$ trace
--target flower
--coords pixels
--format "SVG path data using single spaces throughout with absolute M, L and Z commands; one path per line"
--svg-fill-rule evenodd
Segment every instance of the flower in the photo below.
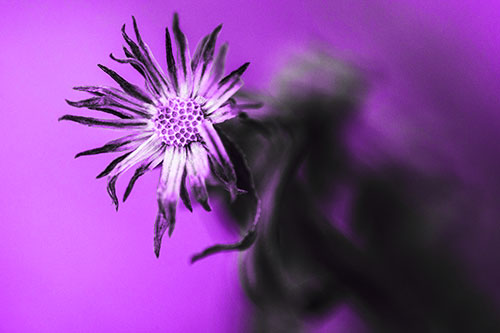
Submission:
M 118 177 L 133 166 L 138 165 L 124 193 L 123 202 L 129 196 L 136 180 L 145 173 L 161 165 L 161 174 L 157 192 L 158 210 L 154 231 L 154 251 L 158 258 L 162 237 L 167 229 L 170 237 L 174 229 L 177 204 L 180 198 L 188 209 L 192 211 L 189 191 L 205 210 L 210 211 L 205 179 L 212 173 L 221 181 L 233 199 L 240 191 L 236 186 L 236 177 L 233 165 L 214 125 L 236 116 L 245 105 L 238 105 L 232 97 L 244 85 L 241 76 L 250 63 L 244 64 L 223 78 L 225 58 L 228 48 L 227 44 L 222 45 L 214 58 L 216 40 L 222 26 L 218 26 L 200 41 L 193 56 L 189 53 L 188 42 L 179 25 L 178 15 L 174 14 L 172 31 L 177 45 L 177 58 L 173 57 L 172 42 L 168 28 L 166 28 L 166 44 L 167 74 L 163 71 L 142 39 L 134 17 L 132 17 L 136 43 L 126 34 L 124 24 L 121 32 L 129 48 L 123 47 L 126 59 L 120 59 L 110 54 L 111 58 L 117 62 L 131 64 L 145 79 L 145 90 L 129 82 L 112 70 L 102 65 L 98 65 L 102 70 L 118 83 L 121 89 L 102 86 L 80 86 L 73 89 L 90 93 L 95 97 L 75 102 L 67 101 L 69 105 L 104 112 L 117 117 L 113 119 L 100 119 L 71 115 L 65 115 L 58 120 L 68 120 L 90 126 L 129 130 L 134 130 L 133 133 L 107 143 L 101 147 L 81 152 L 74 157 L 111 152 L 126 151 L 114 160 L 96 178 L 108 177 L 107 191 L 118 210 L 118 202 L 115 187 Z

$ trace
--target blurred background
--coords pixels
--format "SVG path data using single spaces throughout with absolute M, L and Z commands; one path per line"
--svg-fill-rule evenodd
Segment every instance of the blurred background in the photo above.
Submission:
M 96 2 L 1 2 L 0 95 L 1 106 L 0 239 L 0 331 L 11 332 L 441 332 L 499 332 L 500 292 L 499 160 L 500 100 L 500 24 L 497 18 L 500 6 L 496 1 L 360 1 L 125 1 Z M 253 201 L 244 196 L 228 206 L 226 196 L 212 190 L 212 214 L 196 207 L 194 213 L 179 208 L 175 234 L 164 242 L 160 259 L 155 259 L 152 247 L 157 171 L 141 177 L 129 199 L 116 214 L 102 181 L 94 179 L 112 157 L 72 158 L 77 152 L 98 146 L 118 136 L 116 132 L 57 122 L 58 117 L 72 111 L 63 100 L 84 98 L 71 88 L 80 84 L 114 84 L 95 64 L 105 64 L 136 83 L 142 81 L 132 68 L 114 63 L 107 55 L 122 53 L 121 25 L 131 28 L 131 15 L 135 15 L 144 38 L 161 64 L 165 66 L 164 27 L 171 24 L 173 11 L 178 11 L 191 48 L 220 22 L 224 24 L 219 43 L 229 41 L 228 72 L 249 60 L 244 98 L 265 102 L 264 107 L 220 126 L 246 156 L 262 206 L 257 243 L 243 255 L 233 252 L 214 255 L 190 266 L 190 256 L 210 245 L 239 240 L 239 229 L 253 212 Z

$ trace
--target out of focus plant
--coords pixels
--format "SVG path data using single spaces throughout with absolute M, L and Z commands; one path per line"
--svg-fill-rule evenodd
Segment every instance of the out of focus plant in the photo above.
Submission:
M 305 320 L 328 318 L 338 306 L 346 304 L 356 313 L 366 331 L 385 332 L 500 332 L 499 313 L 467 277 L 458 260 L 443 248 L 433 226 L 449 217 L 445 212 L 454 207 L 456 188 L 453 176 L 428 174 L 388 154 L 373 163 L 358 158 L 356 151 L 346 143 L 346 134 L 356 130 L 353 125 L 362 111 L 367 85 L 363 71 L 323 52 L 314 51 L 296 57 L 276 80 L 279 91 L 275 94 L 245 93 L 266 102 L 265 111 L 252 117 L 240 113 L 240 124 L 221 127 L 237 140 L 237 144 L 245 153 L 263 204 L 257 241 L 251 252 L 242 262 L 241 277 L 246 291 L 255 306 L 253 330 L 259 332 L 294 332 L 303 330 Z M 251 219 L 254 202 L 242 195 L 230 208 L 236 218 L 244 225 Z M 333 217 L 332 210 L 341 211 Z

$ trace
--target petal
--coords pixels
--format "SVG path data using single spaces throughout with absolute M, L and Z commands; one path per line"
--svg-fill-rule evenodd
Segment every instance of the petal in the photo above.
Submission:
M 210 114 L 208 116 L 209 119 L 215 124 L 224 122 L 225 121 L 233 118 L 237 116 L 239 111 L 239 108 L 237 108 L 234 102 L 230 100 Z
M 193 211 L 191 202 L 187 188 L 186 182 L 187 178 L 187 171 L 185 170 L 183 175 L 182 178 L 180 190 L 180 197 L 184 204 L 187 209 L 192 212 Z
M 117 209 L 118 209 L 118 200 L 116 195 L 115 184 L 119 175 L 124 172 L 137 163 L 144 161 L 146 162 L 152 159 L 157 153 L 158 149 L 161 149 L 161 145 L 153 135 L 149 139 L 144 142 L 135 150 L 114 160 L 98 177 L 99 178 L 109 173 L 107 190 Z
M 128 156 L 133 152 L 129 152 L 127 153 L 122 155 L 114 159 L 96 178 L 98 179 L 103 177 L 107 175 L 121 162 Z
M 125 202 L 132 190 L 134 185 L 138 178 L 146 173 L 149 169 L 151 162 L 142 165 L 135 170 L 134 174 L 131 178 L 124 193 L 124 195 L 122 201 Z
M 150 79 L 151 78 L 153 87 L 155 88 L 159 95 L 164 95 L 168 92 L 173 92 L 173 90 L 170 86 L 153 56 L 147 47 L 142 41 L 142 37 L 140 41 L 139 40 L 140 47 L 126 34 L 125 29 L 125 25 L 122 26 L 122 35 L 126 42 L 130 48 L 134 57 L 142 63 L 149 74 Z M 134 27 L 136 31 L 136 37 L 140 37 L 136 28 L 136 23 Z
M 184 147 L 167 146 L 165 150 L 161 175 L 157 195 L 159 207 L 159 215 L 155 227 L 155 252 L 158 257 L 163 234 L 168 227 L 170 236 L 175 228 L 175 213 L 180 191 L 181 184 L 186 162 L 186 153 Z
M 210 36 L 210 34 L 208 34 L 199 41 L 196 47 L 196 49 L 194 55 L 193 54 L 191 65 L 193 73 L 195 72 L 199 65 L 202 58 L 202 55 L 206 44 Z
M 177 202 L 169 202 L 165 204 L 159 201 L 158 200 L 159 207 L 159 211 L 155 222 L 154 231 L 154 251 L 157 258 L 159 257 L 162 239 L 164 234 L 167 229 L 173 230 L 175 223 L 176 208 Z
M 72 115 L 65 115 L 61 117 L 60 116 L 59 121 L 63 120 L 67 120 L 93 127 L 94 126 L 112 128 L 145 128 L 148 124 L 147 122 L 143 121 L 124 119 L 117 119 L 113 120 L 103 119 L 98 119 L 89 117 L 85 117 Z
M 119 63 L 124 64 L 129 64 L 141 74 L 145 79 L 145 85 L 149 92 L 158 99 L 162 96 L 161 91 L 155 86 L 154 81 L 149 73 L 146 69 L 143 63 L 134 58 L 134 56 L 124 46 L 125 55 L 129 58 L 125 59 L 116 58 L 112 53 L 109 55 L 111 59 Z
M 128 110 L 121 108 L 116 106 L 110 105 L 106 101 L 106 97 L 94 97 L 89 99 L 77 101 L 73 101 L 65 100 L 67 104 L 71 106 L 80 108 L 81 107 L 85 107 L 92 110 L 100 111 L 106 113 L 111 114 L 118 117 L 122 119 L 132 119 L 136 117 L 130 114 Z
M 162 147 L 157 151 L 148 159 L 140 166 L 138 167 L 131 178 L 127 187 L 124 193 L 123 202 L 125 202 L 132 190 L 135 183 L 139 177 L 143 175 L 148 171 L 152 170 L 156 167 L 163 161 L 164 148 Z
M 144 141 L 140 146 L 133 151 L 125 154 L 119 157 L 114 160 L 107 166 L 105 170 L 98 175 L 97 178 L 101 178 L 107 175 L 114 176 L 124 172 L 134 165 L 142 161 L 147 160 L 155 154 L 157 150 L 161 148 L 162 143 L 157 140 L 156 136 L 151 136 L 148 140 Z
M 193 97 L 199 94 L 199 91 L 203 84 L 208 78 L 209 71 L 212 66 L 213 58 L 215 47 L 216 40 L 221 29 L 223 25 L 218 25 L 212 32 L 208 37 L 200 50 L 200 56 L 202 57 L 196 59 L 196 66 L 194 70 L 194 77 L 193 90 L 192 95 Z M 198 57 L 198 54 L 195 55 Z
M 220 137 L 223 142 L 230 157 L 236 168 L 238 182 L 238 186 L 242 188 L 247 194 L 241 197 L 246 201 L 245 206 L 251 207 L 250 210 L 244 219 L 249 227 L 240 241 L 232 244 L 218 244 L 210 247 L 190 258 L 192 263 L 205 257 L 223 251 L 231 251 L 235 250 L 240 251 L 248 249 L 255 242 L 257 235 L 257 231 L 261 209 L 261 202 L 255 188 L 253 178 L 245 158 L 239 148 L 227 137 L 220 131 Z M 246 212 L 238 210 L 238 214 Z
M 114 88 L 101 86 L 82 86 L 80 87 L 74 87 L 75 90 L 88 92 L 99 97 L 92 98 L 85 100 L 75 102 L 67 101 L 68 104 L 75 107 L 84 107 L 95 110 L 112 109 L 123 114 L 129 118 L 135 116 L 129 113 L 134 113 L 142 117 L 147 118 L 151 118 L 151 105 L 138 100 L 120 90 Z
M 98 63 L 98 67 L 100 68 L 114 80 L 116 81 L 125 92 L 134 97 L 147 103 L 153 104 L 153 102 L 150 95 L 137 86 L 129 82 L 112 70 Z
M 178 86 L 177 71 L 173 54 L 172 47 L 171 37 L 167 26 L 165 33 L 166 50 L 166 54 L 168 69 L 169 75 L 175 90 L 176 91 L 178 92 Z
M 238 190 L 236 186 L 236 177 L 234 168 L 229 158 L 222 142 L 218 134 L 210 121 L 204 121 L 200 127 L 200 134 L 204 141 L 209 153 L 210 162 L 215 175 L 220 179 L 230 193 L 232 201 L 237 196 Z
M 158 192 L 159 197 L 163 200 L 176 200 L 179 196 L 180 186 L 186 162 L 186 152 L 184 147 L 167 146 L 165 151 Z
M 115 175 L 108 180 L 107 191 L 110 196 L 112 200 L 116 210 L 118 211 L 119 203 L 116 193 L 116 189 L 115 186 L 118 176 L 119 175 Z
M 257 232 L 256 225 L 252 225 L 251 227 L 241 240 L 235 243 L 231 244 L 218 244 L 210 247 L 199 253 L 191 257 L 191 263 L 194 263 L 206 257 L 220 252 L 227 251 L 243 251 L 251 247 L 254 243 L 257 237 Z
M 138 61 L 128 49 L 124 46 L 123 45 L 123 49 L 125 56 L 132 62 L 127 62 L 135 69 L 146 79 L 149 77 L 147 72 L 143 64 Z M 124 59 L 116 60 L 113 56 L 112 57 L 110 53 L 110 57 L 115 60 L 119 62 L 126 60 Z
M 212 86 L 208 93 L 207 91 L 206 97 L 208 100 L 206 104 L 203 107 L 206 113 L 209 114 L 213 112 L 223 104 L 230 98 L 243 86 L 243 82 L 239 76 L 235 75 L 226 80 L 227 77 L 223 79 L 217 84 Z
M 205 179 L 209 174 L 210 170 L 207 152 L 205 148 L 198 142 L 194 142 L 189 147 L 186 166 L 187 175 L 191 190 L 191 192 L 194 197 L 202 206 L 205 210 L 210 211 L 211 209 L 208 200 L 208 195 L 205 183 Z
M 203 96 L 207 93 L 209 89 L 221 79 L 224 73 L 226 56 L 228 48 L 228 44 L 224 43 L 220 48 L 218 52 L 217 56 L 214 62 L 209 75 L 205 75 L 202 80 L 200 84 L 200 88 L 198 93 Z
M 179 93 L 180 97 L 188 97 L 192 89 L 192 79 L 191 58 L 187 39 L 184 34 L 181 30 L 179 25 L 179 21 L 178 14 L 175 12 L 173 20 L 173 32 L 177 45 L 178 55 L 177 59 L 179 64 L 177 70 L 178 68 L 177 76 L 179 88 Z
M 250 63 L 247 62 L 229 74 L 219 81 L 217 85 L 212 85 L 208 91 L 203 95 L 207 98 L 216 98 L 213 96 L 219 92 L 217 91 L 224 91 L 231 87 L 236 82 L 238 82 L 242 75 L 248 67 Z
M 101 147 L 88 150 L 79 153 L 74 157 L 76 158 L 81 156 L 94 155 L 103 153 L 114 152 L 122 151 L 136 148 L 141 142 L 152 134 L 144 131 L 143 133 L 139 133 L 126 136 L 119 139 L 113 140 L 107 143 Z

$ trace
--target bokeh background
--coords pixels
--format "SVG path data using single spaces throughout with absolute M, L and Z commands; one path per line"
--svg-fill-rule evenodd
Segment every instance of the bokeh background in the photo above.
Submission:
M 372 162 L 390 155 L 421 171 L 451 174 L 457 179 L 470 214 L 452 219 L 456 223 L 439 226 L 433 239 L 454 255 L 470 286 L 487 299 L 488 307 L 499 310 L 500 302 L 500 270 L 498 208 L 499 187 L 500 73 L 500 4 L 495 1 L 369 1 L 130 1 L 40 2 L 1 1 L 0 37 L 3 43 L 0 52 L 0 157 L 0 331 L 5 332 L 240 332 L 250 328 L 255 309 L 240 285 L 237 253 L 218 254 L 190 266 L 189 256 L 214 243 L 238 240 L 238 234 L 224 205 L 215 200 L 210 215 L 198 207 L 193 214 L 179 208 L 177 228 L 171 239 L 165 239 L 159 261 L 152 251 L 153 225 L 156 212 L 155 192 L 158 171 L 141 177 L 127 203 L 116 213 L 106 192 L 104 180 L 94 179 L 111 158 L 107 156 L 73 159 L 76 152 L 99 146 L 118 133 L 56 121 L 58 117 L 72 111 L 63 100 L 84 98 L 70 87 L 87 84 L 114 84 L 95 64 L 101 63 L 140 83 L 140 77 L 126 66 L 113 63 L 108 53 L 120 54 L 123 43 L 119 28 L 125 23 L 131 28 L 131 15 L 136 15 L 143 37 L 159 60 L 164 65 L 164 27 L 171 24 L 173 11 L 178 11 L 191 47 L 219 23 L 224 24 L 219 41 L 229 41 L 228 70 L 250 60 L 251 66 L 244 76 L 247 88 L 271 96 L 278 94 L 280 85 L 275 78 L 290 56 L 318 46 L 360 68 L 367 85 L 355 127 L 349 131 L 347 147 L 361 160 Z M 306 319 L 304 329 L 318 332 L 358 332 L 371 331 L 362 314 L 346 302 L 318 319 Z M 348 225 L 338 227 L 349 239 L 356 239 Z M 451 204 L 449 214 L 456 212 Z M 123 182 L 117 186 L 123 192 Z M 458 292 L 456 302 L 462 301 Z

